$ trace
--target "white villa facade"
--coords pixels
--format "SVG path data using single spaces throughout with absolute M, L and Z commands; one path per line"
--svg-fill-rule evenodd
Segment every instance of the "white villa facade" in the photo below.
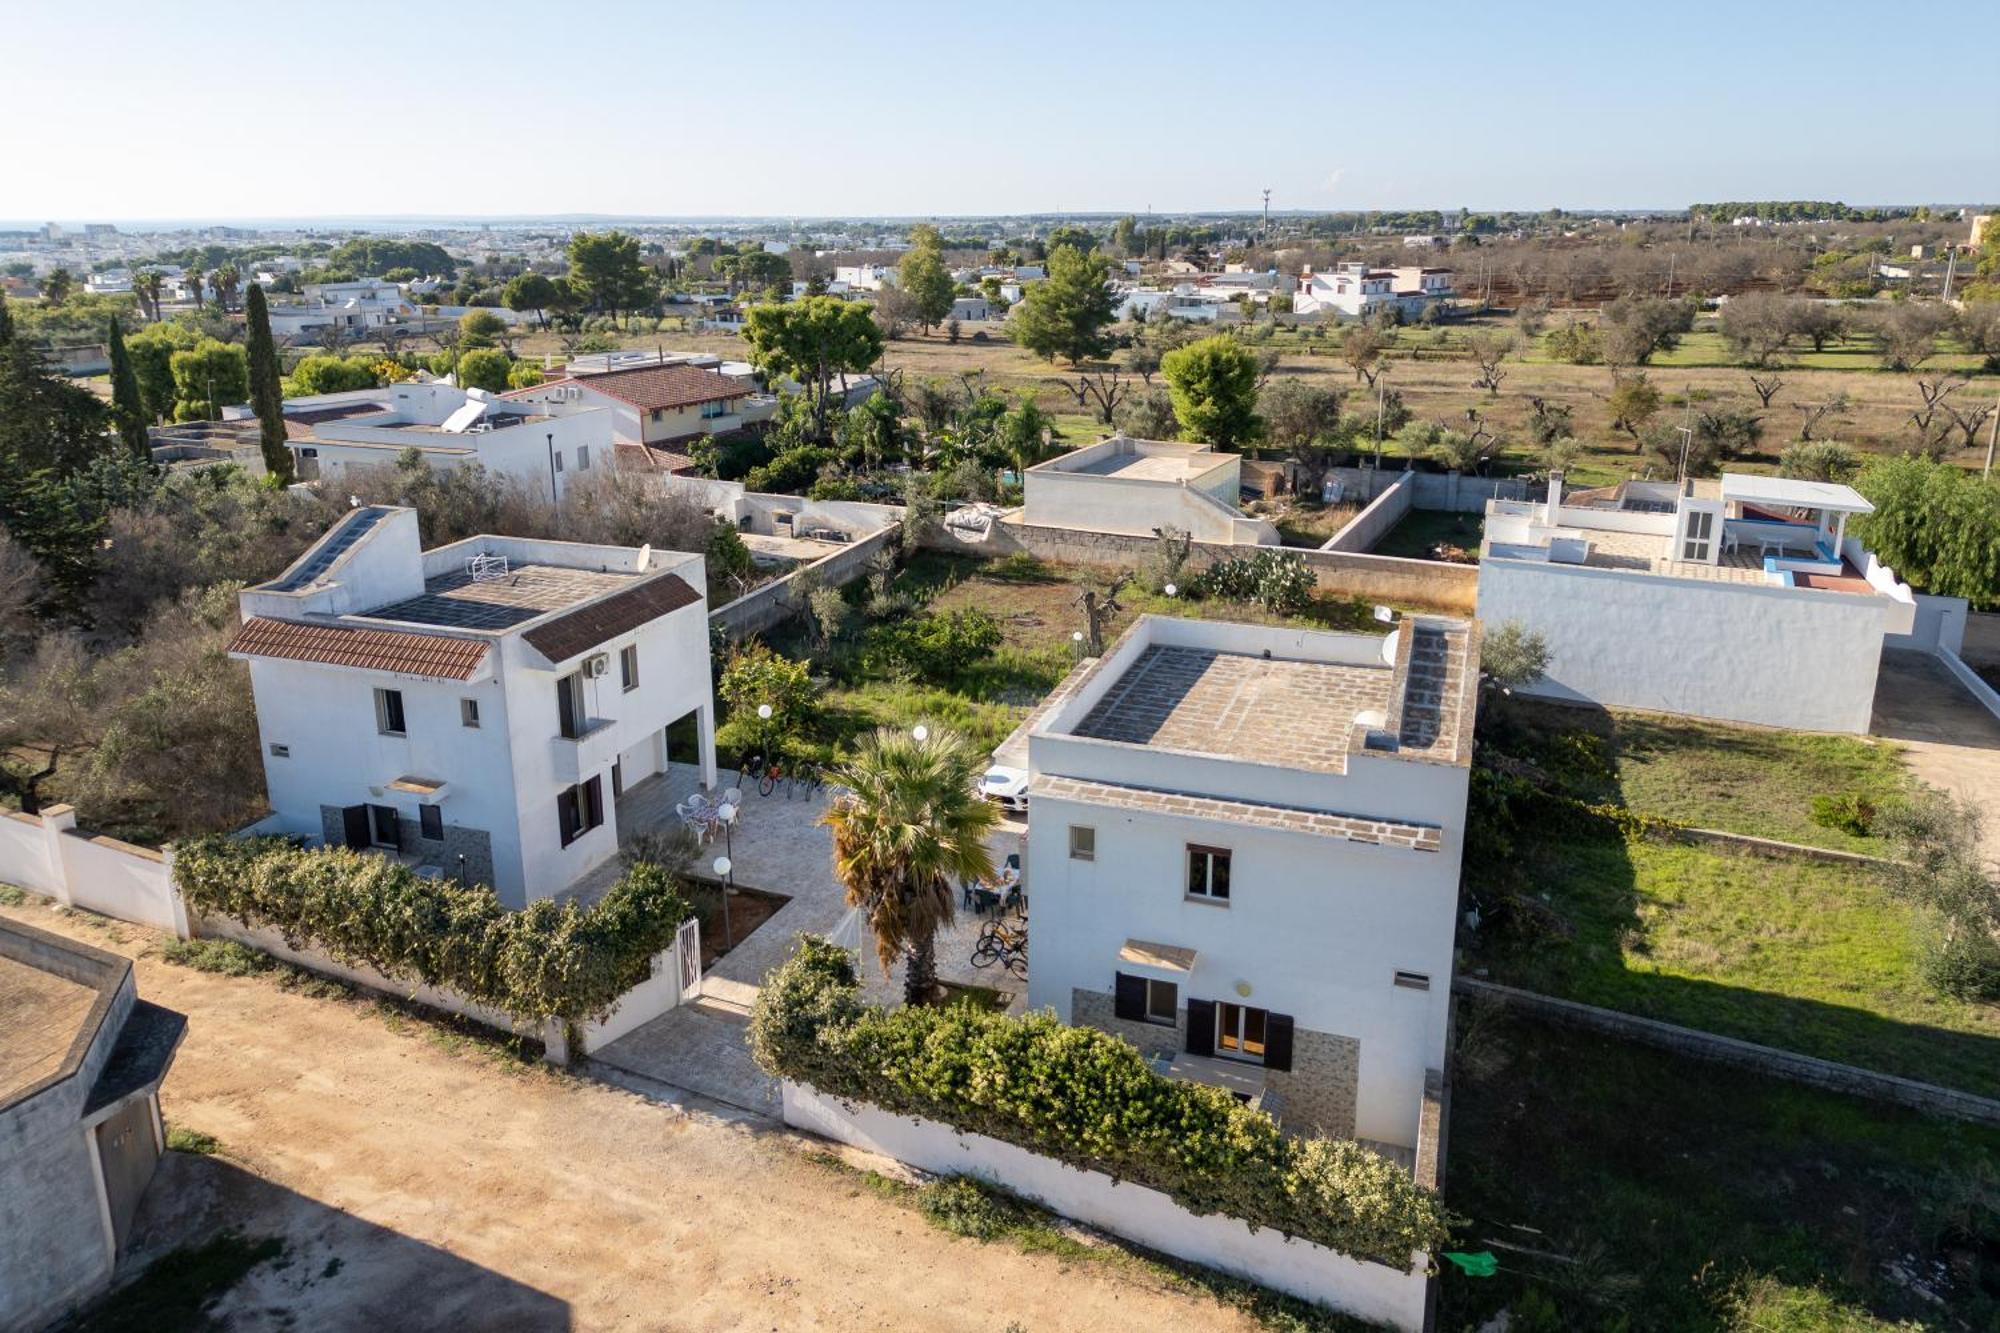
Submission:
M 1162 527 L 1177 528 L 1204 542 L 1246 545 L 1277 545 L 1281 539 L 1273 522 L 1240 511 L 1241 456 L 1189 443 L 1141 440 L 1118 434 L 1029 468 L 1024 475 L 1023 522 L 1033 525 L 1149 537 Z
M 229 651 L 250 666 L 272 816 L 262 827 L 334 845 L 379 849 L 429 875 L 491 885 L 510 908 L 559 893 L 618 852 L 616 799 L 627 786 L 666 768 L 668 726 L 692 717 L 692 752 L 708 785 L 715 779 L 704 561 L 698 554 L 484 536 L 423 552 L 414 509 L 382 506 L 356 509 L 276 580 L 241 593 L 243 624 Z
M 658 362 L 570 376 L 505 394 L 505 402 L 517 409 L 563 417 L 601 409 L 609 414 L 611 435 L 622 444 L 659 450 L 702 435 L 724 434 L 770 415 L 776 400 L 758 392 L 752 380 L 722 373 L 721 367 Z
M 1478 628 L 1458 620 L 1406 619 L 1389 638 L 1147 617 L 1055 698 L 1028 730 L 1032 966 L 1029 1005 L 1128 1037 L 1167 1075 L 1221 1086 L 1276 1113 L 1288 1129 L 1365 1139 L 1401 1152 L 1417 1148 L 1426 1089 L 1443 1068 L 1478 663 Z
M 1546 678 L 1529 691 L 1576 700 L 1787 728 L 1864 734 L 1869 728 L 1884 637 L 1911 631 L 1917 613 L 1913 591 L 1845 530 L 1847 517 L 1873 511 L 1868 501 L 1846 485 L 1726 473 L 1719 482 L 1640 483 L 1565 498 L 1558 474 L 1546 502 L 1489 501 L 1479 570 L 1478 615 L 1488 627 L 1515 620 L 1545 636 L 1554 657 Z
M 1300 275 L 1294 297 L 1294 313 L 1302 315 L 1328 315 L 1349 319 L 1370 318 L 1392 307 L 1405 319 L 1417 319 L 1431 303 L 1449 298 L 1454 293 L 1453 276 L 1450 269 L 1409 266 L 1374 268 L 1358 262 L 1343 262 L 1330 271 L 1315 271 L 1308 266 Z
M 615 464 L 611 411 L 580 408 L 557 416 L 476 388 L 463 390 L 447 383 L 408 381 L 350 395 L 325 395 L 323 401 L 287 400 L 288 439 L 302 478 L 334 481 L 351 469 L 394 465 L 412 448 L 434 469 L 443 471 L 477 462 L 492 473 L 513 478 L 555 501 L 574 480 Z

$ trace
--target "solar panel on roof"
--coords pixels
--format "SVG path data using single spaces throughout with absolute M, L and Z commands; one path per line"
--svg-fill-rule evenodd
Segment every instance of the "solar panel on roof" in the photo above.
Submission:
M 320 576 L 343 554 L 350 549 L 389 512 L 385 506 L 367 506 L 355 510 L 347 516 L 289 572 L 279 581 L 269 585 L 271 590 L 285 592 L 296 591 L 308 586 Z

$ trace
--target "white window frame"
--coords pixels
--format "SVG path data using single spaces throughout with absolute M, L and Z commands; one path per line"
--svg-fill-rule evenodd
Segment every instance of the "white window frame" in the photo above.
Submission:
M 1227 907 L 1230 903 L 1233 886 L 1233 857 L 1231 849 L 1211 845 L 1189 843 L 1185 849 L 1185 875 L 1184 896 L 1189 901 Z M 1197 855 L 1207 857 L 1202 889 L 1196 889 L 1194 872 L 1194 859 Z M 1225 869 L 1222 877 L 1223 882 L 1220 894 L 1215 891 L 1217 878 L 1216 871 L 1218 860 Z
M 637 689 L 641 681 L 637 643 L 624 646 L 619 651 L 620 674 L 622 691 L 628 693 Z
M 1069 825 L 1068 855 L 1071 860 L 1086 862 L 1095 862 L 1095 826 Z M 1087 835 L 1080 842 L 1078 834 Z
M 471 697 L 461 697 L 460 701 L 461 723 L 463 727 L 477 729 L 481 727 L 481 721 L 479 699 Z
M 379 734 L 394 737 L 408 737 L 407 703 L 401 690 L 379 687 L 374 689 L 374 701 Z M 401 715 L 401 727 L 391 726 L 391 705 L 389 701 L 394 698 L 394 711 Z
M 1164 1026 L 1178 1026 L 1179 988 L 1176 982 L 1146 976 L 1147 995 L 1145 1010 L 1145 1021 Z M 1163 993 L 1165 1002 L 1163 1011 L 1159 1002 Z

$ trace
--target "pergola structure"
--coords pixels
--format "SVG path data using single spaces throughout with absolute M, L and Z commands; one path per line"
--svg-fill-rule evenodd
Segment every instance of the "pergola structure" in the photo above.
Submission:
M 1721 496 L 1725 503 L 1733 502 L 1794 514 L 1810 511 L 1816 531 L 1815 547 L 1827 542 L 1835 561 L 1839 560 L 1848 515 L 1874 513 L 1874 505 L 1850 486 L 1836 483 L 1748 474 L 1724 474 L 1721 480 Z

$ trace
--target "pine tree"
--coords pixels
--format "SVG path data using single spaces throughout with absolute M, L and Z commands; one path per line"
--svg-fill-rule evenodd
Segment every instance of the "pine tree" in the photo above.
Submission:
M 108 335 L 113 422 L 125 449 L 140 462 L 150 461 L 147 421 L 136 371 L 125 344 L 120 321 L 114 316 L 109 320 Z
M 265 295 L 260 284 L 252 283 L 248 290 L 246 306 L 248 370 L 252 405 L 260 423 L 260 443 L 267 471 L 285 485 L 294 481 L 293 457 L 288 446 L 283 413 L 282 374 L 271 329 Z

